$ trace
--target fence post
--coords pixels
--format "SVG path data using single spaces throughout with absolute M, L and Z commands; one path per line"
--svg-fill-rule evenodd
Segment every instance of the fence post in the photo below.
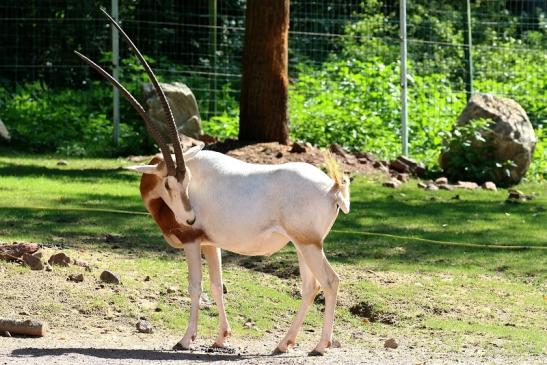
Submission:
M 209 34 L 210 48 L 212 75 L 210 82 L 210 86 L 212 98 L 210 101 L 209 110 L 209 117 L 216 115 L 217 103 L 217 77 L 216 73 L 217 57 L 217 0 L 209 0 L 209 22 L 210 30 Z
M 406 20 L 406 0 L 400 0 L 400 27 L 401 57 L 400 72 L 401 94 L 401 102 L 402 106 L 401 113 L 401 125 L 402 147 L 402 153 L 404 156 L 408 156 L 408 137 L 407 114 L 407 43 Z
M 116 147 L 120 146 L 119 145 L 119 135 L 120 113 L 119 90 L 115 87 L 113 87 L 113 120 L 114 124 L 113 131 L 113 139 Z M 112 71 L 114 79 L 119 79 L 119 34 L 117 29 L 112 25 L 112 65 L 113 71 Z M 111 5 L 111 15 L 117 22 L 119 17 L 118 0 L 112 0 Z
M 473 93 L 473 73 L 472 50 L 472 36 L 471 29 L 472 31 L 471 20 L 471 11 L 470 0 L 466 0 L 466 6 L 465 25 L 466 29 L 464 31 L 464 50 L 465 72 L 466 96 L 468 102 Z

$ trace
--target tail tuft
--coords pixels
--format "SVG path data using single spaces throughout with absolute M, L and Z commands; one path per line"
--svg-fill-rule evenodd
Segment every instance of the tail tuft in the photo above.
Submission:
M 335 192 L 336 199 L 338 204 L 344 213 L 348 214 L 350 207 L 349 184 L 349 178 L 343 174 L 342 170 L 340 166 L 334 157 L 329 151 L 325 151 L 324 154 L 325 164 L 327 171 L 328 175 L 334 180 L 334 184 L 331 191 Z
M 325 166 L 327 170 L 328 175 L 334 180 L 335 186 L 342 187 L 343 183 L 344 183 L 343 178 L 343 174 L 340 166 L 330 151 L 327 150 L 323 152 L 325 162 Z

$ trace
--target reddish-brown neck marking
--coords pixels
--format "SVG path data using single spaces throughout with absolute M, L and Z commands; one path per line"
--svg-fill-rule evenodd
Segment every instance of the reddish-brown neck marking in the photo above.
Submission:
M 147 209 L 154 219 L 164 235 L 167 237 L 175 236 L 181 245 L 205 237 L 204 231 L 197 229 L 193 229 L 179 224 L 175 219 L 174 214 L 162 198 L 150 198 L 150 193 L 162 180 L 159 176 L 152 174 L 143 174 L 141 178 L 140 189 L 142 199 Z M 162 169 L 164 164 L 163 160 L 158 157 L 154 157 L 149 163 L 151 165 L 158 165 L 158 169 Z M 169 240 L 168 243 L 172 244 Z

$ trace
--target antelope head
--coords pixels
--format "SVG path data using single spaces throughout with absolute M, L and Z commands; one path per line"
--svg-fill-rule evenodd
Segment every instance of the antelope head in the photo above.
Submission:
M 130 169 L 146 174 L 154 174 L 160 179 L 154 188 L 154 193 L 164 201 L 172 211 L 178 224 L 190 226 L 195 223 L 195 215 L 190 203 L 188 192 L 188 188 L 191 177 L 190 171 L 187 170 L 182 149 L 173 115 L 164 92 L 161 88 L 155 74 L 136 46 L 115 20 L 103 9 L 100 9 L 109 20 L 113 26 L 117 28 L 121 35 L 133 50 L 146 71 L 157 93 L 166 117 L 170 140 L 173 146 L 176 162 L 173 161 L 169 147 L 158 129 L 142 106 L 123 85 L 97 64 L 77 51 L 75 53 L 105 78 L 112 83 L 131 104 L 143 119 L 149 133 L 159 146 L 162 153 L 164 162 L 157 165 L 134 166 Z

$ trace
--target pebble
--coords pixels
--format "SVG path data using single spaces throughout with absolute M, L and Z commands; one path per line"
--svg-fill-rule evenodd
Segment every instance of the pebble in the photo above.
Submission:
M 105 270 L 101 273 L 100 278 L 103 282 L 114 284 L 118 284 L 121 282 L 120 281 L 117 275 L 116 275 L 110 271 L 106 270 Z
M 151 326 L 148 321 L 142 319 L 138 321 L 136 325 L 136 328 L 139 333 L 146 333 L 150 334 L 153 333 L 153 330 Z
M 395 339 L 391 338 L 384 342 L 384 347 L 387 348 L 395 349 L 399 346 Z

